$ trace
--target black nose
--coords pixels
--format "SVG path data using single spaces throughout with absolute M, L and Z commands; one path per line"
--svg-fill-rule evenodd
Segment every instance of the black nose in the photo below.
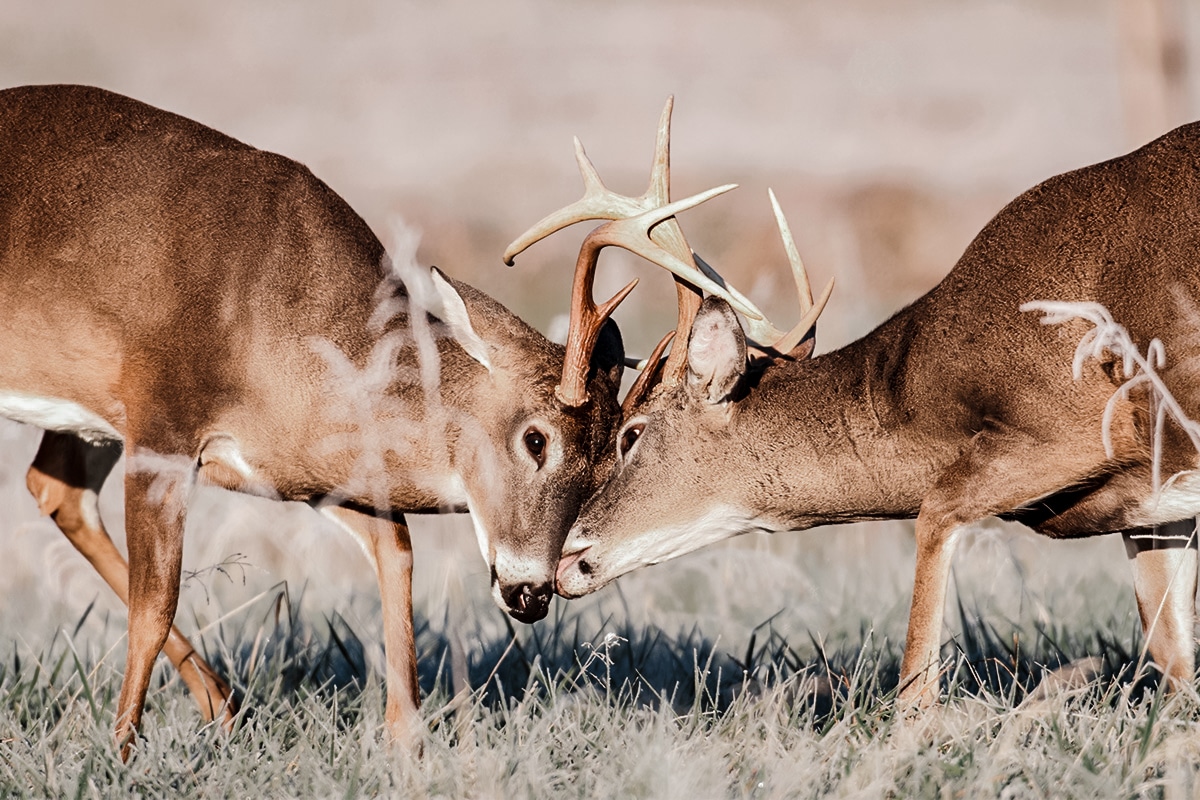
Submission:
M 520 621 L 528 623 L 534 622 L 545 617 L 547 613 L 550 600 L 553 593 L 553 586 L 549 583 L 535 585 L 531 583 L 523 583 L 501 589 L 501 594 L 509 610 L 510 615 Z

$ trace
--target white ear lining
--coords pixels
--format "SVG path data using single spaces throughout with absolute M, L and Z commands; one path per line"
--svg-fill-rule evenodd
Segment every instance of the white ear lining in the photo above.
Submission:
M 437 269 L 433 267 L 430 271 L 433 286 L 442 304 L 442 310 L 437 316 L 447 325 L 456 341 L 463 347 L 464 351 L 491 372 L 492 365 L 488 355 L 486 344 L 473 328 L 464 301 L 454 288 Z
M 701 311 L 694 323 L 688 345 L 688 383 L 693 392 L 699 394 L 710 404 L 718 404 L 724 401 L 737 384 L 745 370 L 745 347 L 739 323 L 728 307 L 711 309 L 706 306 Z

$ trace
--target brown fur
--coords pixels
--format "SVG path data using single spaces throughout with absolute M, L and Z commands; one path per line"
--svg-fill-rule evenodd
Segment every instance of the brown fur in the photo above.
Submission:
M 490 535 L 490 564 L 500 604 L 529 620 L 543 615 L 561 543 L 620 415 L 615 401 L 620 359 L 599 363 L 589 382 L 593 401 L 581 409 L 564 409 L 553 396 L 564 353 L 498 303 L 464 284 L 452 283 L 492 364 L 491 372 L 459 345 L 461 331 L 413 306 L 407 287 L 386 268 L 384 249 L 367 226 L 333 191 L 297 162 L 247 146 L 194 122 L 103 90 L 77 86 L 36 86 L 0 91 L 0 395 L 13 393 L 74 403 L 111 425 L 131 458 L 125 483 L 130 560 L 127 573 L 102 529 L 87 534 L 104 545 L 102 574 L 118 591 L 128 577 L 130 652 L 117 723 L 118 738 L 127 746 L 138 722 L 152 663 L 169 635 L 177 598 L 184 508 L 193 479 L 288 500 L 336 504 L 335 519 L 358 537 L 375 560 L 383 601 L 389 668 L 388 722 L 397 737 L 411 736 L 417 699 L 410 591 L 411 552 L 403 514 L 472 508 Z M 48 511 L 73 519 L 77 490 L 101 485 L 115 458 L 91 472 L 80 468 L 94 448 L 66 432 L 49 436 L 29 481 Z M 440 379 L 431 397 L 423 387 L 412 322 L 427 324 L 439 357 Z M 532 423 L 543 428 L 562 458 L 539 469 L 521 444 L 521 432 Z M 211 681 L 197 701 L 210 711 L 229 697 L 227 687 Z M 362 460 L 372 447 L 381 451 L 377 467 Z M 96 564 L 97 544 L 79 549 Z M 75 523 L 61 525 L 78 545 Z M 396 312 L 380 319 L 381 302 Z
M 907 696 L 928 696 L 934 683 L 953 532 L 964 524 L 992 515 L 1021 520 L 1050 537 L 1084 536 L 1164 523 L 1147 504 L 1152 497 L 1150 436 L 1144 394 L 1118 404 L 1112 431 L 1114 455 L 1107 456 L 1100 429 L 1104 407 L 1125 377 L 1116 361 L 1085 363 L 1081 381 L 1072 376 L 1072 360 L 1086 324 L 1044 326 L 1040 314 L 1020 311 L 1030 300 L 1089 301 L 1104 304 L 1144 352 L 1152 337 L 1161 338 L 1169 360 L 1161 375 L 1188 415 L 1200 419 L 1200 224 L 1200 125 L 1188 125 L 1127 156 L 1052 178 L 1015 199 L 985 227 L 940 285 L 857 342 L 810 361 L 778 362 L 757 369 L 727 359 L 726 374 L 739 382 L 730 400 L 714 403 L 703 394 L 714 378 L 693 372 L 687 386 L 658 393 L 636 411 L 631 424 L 645 424 L 641 439 L 583 510 L 567 542 L 559 587 L 570 596 L 593 590 L 639 564 L 677 555 L 710 540 L 751 530 L 785 530 L 853 520 L 917 517 L 917 577 L 903 672 Z M 1196 468 L 1196 451 L 1177 426 L 1168 425 L 1162 475 Z M 722 323 L 730 340 L 741 340 L 741 331 L 729 310 L 709 301 L 698 320 Z M 1191 645 L 1180 639 L 1153 653 L 1174 656 L 1179 675 L 1191 676 Z M 738 510 L 735 521 L 706 535 L 707 512 L 724 507 Z M 1146 581 L 1161 598 L 1164 581 Z

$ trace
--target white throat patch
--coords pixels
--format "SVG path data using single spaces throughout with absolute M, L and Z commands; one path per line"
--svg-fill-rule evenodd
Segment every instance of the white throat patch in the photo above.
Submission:
M 489 534 L 479 515 L 476 505 L 466 489 L 465 484 L 459 476 L 455 476 L 456 488 L 460 491 L 463 498 L 475 532 L 482 557 L 489 569 L 493 566 L 490 557 L 490 543 Z
M 753 532 L 773 532 L 779 529 L 745 509 L 723 504 L 710 509 L 696 519 L 647 531 L 613 551 L 615 558 L 603 567 L 606 574 L 615 569 L 617 575 L 645 566 L 672 559 L 703 547 L 741 534 Z

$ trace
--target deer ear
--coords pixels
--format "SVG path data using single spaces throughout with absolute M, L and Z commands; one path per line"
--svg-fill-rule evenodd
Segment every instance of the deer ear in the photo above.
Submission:
M 734 311 L 723 299 L 709 296 L 703 303 L 692 326 L 688 344 L 688 388 L 692 395 L 709 404 L 717 404 L 727 400 L 745 373 L 747 353 L 744 333 Z
M 490 371 L 492 367 L 488 353 L 488 347 L 472 326 L 465 302 L 444 274 L 436 267 L 432 267 L 430 271 L 433 286 L 441 302 L 442 310 L 436 315 L 450 330 L 453 337 L 469 355 Z
M 616 322 L 611 319 L 606 320 L 600 331 L 591 359 L 591 368 L 596 371 L 607 375 L 614 389 L 614 393 L 619 392 L 620 385 L 624 367 L 624 353 L 623 340 Z

